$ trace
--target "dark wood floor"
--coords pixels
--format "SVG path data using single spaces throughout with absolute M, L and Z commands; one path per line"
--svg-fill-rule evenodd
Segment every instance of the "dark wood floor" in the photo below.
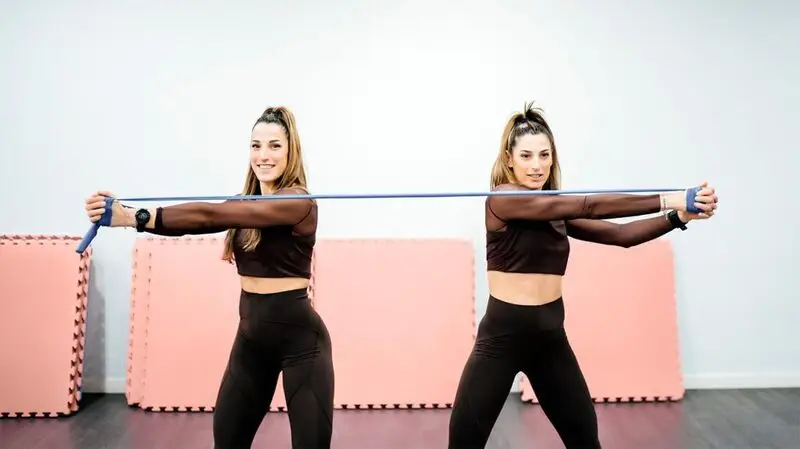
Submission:
M 681 403 L 623 404 L 596 405 L 604 448 L 612 449 L 800 449 L 800 389 L 776 389 L 769 390 L 690 391 Z M 151 413 L 128 407 L 122 395 L 86 396 L 81 412 L 71 417 L 52 419 L 0 419 L 0 447 L 4 449 L 148 449 L 212 448 L 212 415 L 208 413 Z M 445 449 L 450 410 L 439 410 L 335 411 L 334 449 Z M 510 395 L 486 449 L 564 448 L 538 406 L 520 403 L 518 395 Z M 253 448 L 290 448 L 287 414 L 271 412 L 261 426 Z

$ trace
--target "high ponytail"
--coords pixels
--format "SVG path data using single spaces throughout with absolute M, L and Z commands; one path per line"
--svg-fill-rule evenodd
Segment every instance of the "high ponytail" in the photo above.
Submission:
M 276 181 L 276 190 L 292 187 L 298 187 L 307 188 L 307 178 L 302 157 L 302 149 L 299 134 L 294 115 L 286 106 L 267 107 L 255 122 L 253 128 L 260 123 L 273 123 L 281 126 L 286 134 L 288 145 L 287 164 L 283 173 Z M 224 243 L 223 260 L 233 263 L 233 251 L 238 239 L 244 251 L 251 251 L 257 246 L 261 238 L 261 232 L 257 229 L 242 229 L 237 240 L 237 229 L 228 229 Z M 260 183 L 252 169 L 248 163 L 247 175 L 241 195 L 259 195 L 263 194 Z
M 527 134 L 535 135 L 542 134 L 548 136 L 553 152 L 553 164 L 549 178 L 542 188 L 544 190 L 556 190 L 561 188 L 561 176 L 553 134 L 544 116 L 543 110 L 534 106 L 533 102 L 526 102 L 522 111 L 513 113 L 507 121 L 502 134 L 499 152 L 492 168 L 490 186 L 491 190 L 502 184 L 516 181 L 509 164 L 512 152 L 518 138 Z
M 525 107 L 523 116 L 525 120 L 533 124 L 536 124 L 544 128 L 549 135 L 553 135 L 548 124 L 544 117 L 544 111 L 540 108 L 533 106 L 533 102 L 525 104 Z

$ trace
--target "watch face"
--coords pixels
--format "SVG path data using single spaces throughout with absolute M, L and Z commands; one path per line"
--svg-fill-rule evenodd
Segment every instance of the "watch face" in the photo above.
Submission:
M 144 210 L 141 210 L 137 211 L 136 216 L 137 221 L 141 222 L 145 222 L 149 220 L 149 215 L 148 211 Z

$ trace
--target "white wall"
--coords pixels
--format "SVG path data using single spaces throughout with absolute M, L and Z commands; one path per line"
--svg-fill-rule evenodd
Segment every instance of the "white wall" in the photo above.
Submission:
M 597 188 L 686 186 L 708 178 L 719 188 L 721 211 L 712 222 L 692 224 L 690 232 L 670 235 L 675 245 L 682 363 L 688 387 L 800 385 L 800 297 L 789 265 L 799 219 L 795 206 L 798 138 L 800 63 L 798 59 L 798 7 L 786 2 L 708 2 L 646 6 L 639 2 L 461 2 L 455 8 L 442 1 L 369 2 L 354 0 L 333 2 L 176 2 L 62 2 L 36 0 L 4 2 L 0 9 L 0 61 L 1 233 L 83 234 L 87 227 L 81 201 L 95 189 L 109 189 L 122 196 L 217 195 L 237 193 L 245 175 L 250 125 L 266 105 L 286 104 L 296 111 L 313 192 L 484 191 L 506 117 L 532 98 L 545 108 L 556 132 L 567 188 Z M 320 237 L 452 237 L 472 239 L 476 247 L 478 313 L 483 315 L 486 295 L 482 198 L 373 201 L 323 201 L 320 207 Z M 132 232 L 106 229 L 96 241 L 85 372 L 89 389 L 121 390 L 125 373 Z

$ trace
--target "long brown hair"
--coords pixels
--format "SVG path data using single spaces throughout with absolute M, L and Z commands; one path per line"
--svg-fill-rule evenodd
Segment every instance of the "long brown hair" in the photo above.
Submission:
M 561 172 L 556 147 L 551 129 L 544 117 L 541 109 L 533 106 L 533 102 L 526 102 L 522 112 L 515 112 L 509 118 L 502 134 L 499 152 L 492 169 L 490 186 L 492 190 L 502 184 L 516 181 L 512 171 L 508 166 L 516 140 L 520 137 L 527 134 L 535 135 L 542 134 L 547 136 L 551 144 L 553 163 L 550 174 L 542 189 L 547 190 L 557 190 L 561 188 Z
M 254 123 L 253 128 L 260 123 L 272 123 L 280 125 L 286 134 L 288 142 L 287 164 L 283 174 L 276 180 L 276 190 L 298 186 L 307 189 L 307 179 L 302 157 L 301 144 L 293 113 L 287 107 L 279 106 L 277 107 L 268 107 Z M 262 232 L 258 229 L 241 229 L 241 246 L 246 251 L 251 251 L 259 244 Z M 259 195 L 263 194 L 260 183 L 249 163 L 242 195 Z M 233 251 L 236 244 L 237 229 L 228 229 L 224 245 L 223 260 L 233 262 Z

